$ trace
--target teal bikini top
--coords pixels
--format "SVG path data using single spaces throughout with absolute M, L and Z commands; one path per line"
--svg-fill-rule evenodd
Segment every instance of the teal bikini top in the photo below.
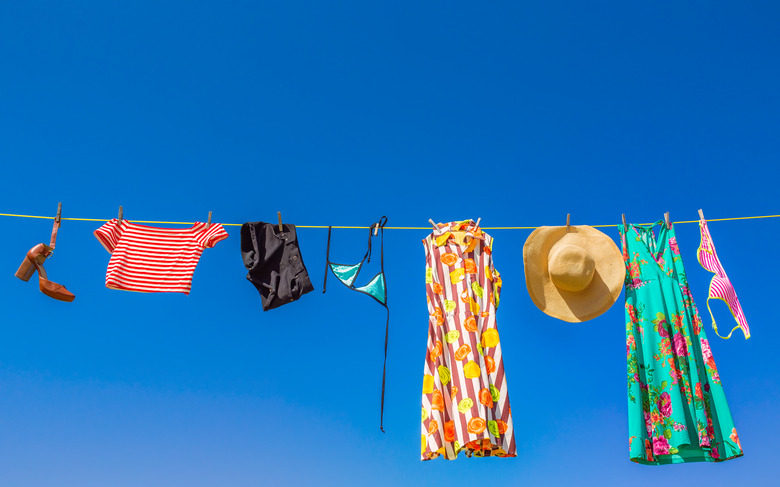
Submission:
M 368 295 L 372 297 L 383 306 L 387 307 L 387 296 L 383 262 L 383 228 L 387 221 L 387 217 L 383 216 L 378 223 L 373 224 L 369 229 L 369 234 L 367 251 L 363 258 L 359 263 L 351 265 L 340 264 L 334 263 L 329 260 L 329 255 L 332 227 L 329 227 L 328 240 L 326 255 L 326 263 L 327 265 L 323 287 L 323 293 L 325 293 L 328 275 L 327 270 L 328 267 L 340 282 L 351 289 Z M 372 248 L 372 237 L 375 229 L 379 229 L 380 235 L 380 272 L 375 275 L 366 285 L 357 287 L 354 284 L 359 274 L 364 263 L 369 263 L 371 258 Z
M 329 260 L 329 256 L 332 228 L 328 226 L 328 240 L 326 254 L 326 268 L 323 286 L 323 293 L 326 292 L 327 277 L 330 270 L 340 282 L 350 289 L 369 295 L 386 308 L 387 312 L 382 383 L 380 421 L 380 429 L 384 434 L 383 419 L 386 373 L 387 348 L 389 329 L 389 309 L 387 305 L 387 294 L 383 252 L 383 230 L 387 220 L 387 216 L 382 216 L 378 223 L 374 223 L 369 229 L 367 251 L 360 263 L 349 265 L 333 263 Z M 380 271 L 363 286 L 355 286 L 355 283 L 364 263 L 370 263 L 372 248 L 372 239 L 376 230 L 380 240 Z

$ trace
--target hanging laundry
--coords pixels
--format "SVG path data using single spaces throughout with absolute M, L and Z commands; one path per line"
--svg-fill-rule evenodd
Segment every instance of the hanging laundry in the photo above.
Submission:
M 126 220 L 113 219 L 94 231 L 94 235 L 112 256 L 108 265 L 106 277 L 106 286 L 110 289 L 145 292 L 177 292 L 189 294 L 194 271 L 204 249 L 212 247 L 229 236 L 222 225 L 197 222 L 190 228 L 178 229 L 153 227 L 132 223 Z
M 295 224 L 282 224 L 282 230 L 278 232 L 278 226 L 270 223 L 258 222 L 247 222 L 241 226 L 241 251 L 243 262 L 248 271 L 246 278 L 254 285 L 260 294 L 263 310 L 266 311 L 294 301 L 314 289 L 309 278 L 299 247 Z
M 514 457 L 517 453 L 496 317 L 501 285 L 500 276 L 492 264 L 492 237 L 484 233 L 472 220 L 441 224 L 423 240 L 426 259 L 426 287 L 429 315 L 429 330 L 422 391 L 421 460 L 428 460 L 441 456 L 446 459 L 455 459 L 461 450 L 468 456 Z
M 58 209 L 58 214 L 54 221 L 49 245 L 42 243 L 36 245 L 28 251 L 25 258 L 14 275 L 27 283 L 36 271 L 39 275 L 39 288 L 42 293 L 54 299 L 66 302 L 71 302 L 75 299 L 75 295 L 69 291 L 62 285 L 53 282 L 48 279 L 47 273 L 44 267 L 44 261 L 52 255 L 54 251 L 58 232 L 61 222 L 60 211 L 61 213 L 61 203 Z
M 734 288 L 725 271 L 719 259 L 706 222 L 702 215 L 699 222 L 701 240 L 697 253 L 699 263 L 707 270 L 715 274 L 711 279 L 707 301 L 707 306 L 711 316 L 713 330 L 721 338 L 728 339 L 736 329 L 741 328 L 746 339 L 750 338 L 750 331 L 743 311 Z M 715 319 L 709 304 L 710 299 L 720 299 L 726 303 L 737 324 L 726 337 L 719 335 Z
M 620 295 L 624 278 L 624 269 L 620 252 L 611 238 L 594 228 L 583 226 L 543 226 L 534 230 L 524 244 L 523 254 L 526 282 L 530 297 L 536 306 L 546 314 L 568 322 L 582 322 L 595 318 L 608 310 Z
M 328 239 L 326 251 L 326 267 L 322 292 L 326 293 L 328 271 L 332 272 L 340 282 L 350 289 L 369 295 L 386 308 L 387 313 L 384 348 L 384 361 L 382 379 L 380 415 L 380 429 L 383 433 L 383 417 L 385 390 L 387 353 L 389 330 L 389 308 L 387 304 L 387 293 L 384 266 L 383 233 L 387 220 L 387 216 L 382 216 L 378 223 L 373 224 L 369 229 L 367 252 L 359 263 L 350 265 L 332 263 L 329 258 L 332 227 L 328 227 Z M 356 287 L 355 283 L 364 263 L 370 263 L 372 248 L 372 238 L 376 232 L 378 234 L 380 241 L 380 271 L 363 286 Z
M 655 465 L 702 461 L 720 462 L 742 456 L 741 444 L 734 425 L 714 358 L 689 288 L 673 226 L 660 220 L 652 225 L 619 225 L 626 269 L 625 285 L 626 307 L 628 398 L 630 459 L 638 463 Z M 658 236 L 653 232 L 659 225 Z
M 387 217 L 383 216 L 380 221 L 369 228 L 369 236 L 368 240 L 367 251 L 362 260 L 357 264 L 348 265 L 332 263 L 329 259 L 329 255 L 332 227 L 328 227 L 328 240 L 326 252 L 326 270 L 323 287 L 323 293 L 325 293 L 327 280 L 328 270 L 332 271 L 338 280 L 350 289 L 367 294 L 372 297 L 383 306 L 387 307 L 387 299 L 386 284 L 383 261 L 383 233 L 384 227 L 387 221 Z M 380 272 L 375 275 L 368 283 L 363 286 L 357 287 L 354 284 L 364 263 L 370 263 L 372 248 L 372 239 L 375 228 L 381 233 L 380 242 Z

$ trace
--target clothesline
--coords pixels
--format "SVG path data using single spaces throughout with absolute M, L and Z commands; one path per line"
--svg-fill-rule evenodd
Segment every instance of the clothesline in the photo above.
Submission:
M 296 225 L 296 228 L 323 229 L 331 228 L 338 229 L 367 229 L 371 226 L 358 226 Z M 708 222 L 740 220 L 771 218 L 780 218 L 780 215 L 765 215 L 761 216 L 752 216 L 714 219 L 707 219 Z M 187 225 L 192 225 L 196 222 L 154 221 L 134 220 L 124 219 L 131 223 L 154 224 Z M 516 230 L 527 229 L 532 230 L 538 228 L 538 226 L 503 226 L 499 227 L 480 227 L 484 230 Z M 29 215 L 0 213 L 0 216 L 11 217 L 45 219 L 55 219 L 54 216 Z M 387 226 L 383 229 L 390 230 L 430 230 L 430 226 L 419 227 L 399 226 L 395 227 L 391 226 Z M 105 222 L 110 221 L 110 219 L 81 218 L 76 218 L 62 217 L 61 220 L 76 221 Z M 698 223 L 698 219 L 688 221 L 679 221 L 671 223 L 678 224 Z M 589 225 L 592 227 L 617 227 L 617 224 L 603 224 L 601 225 Z M 241 223 L 220 223 L 224 226 L 241 226 Z
M 663 224 L 658 237 L 623 239 L 623 256 L 610 237 L 586 225 L 576 232 L 568 232 L 561 226 L 537 230 L 525 242 L 522 259 L 529 295 L 541 312 L 568 322 L 585 322 L 609 310 L 625 286 L 625 328 L 626 340 L 630 459 L 645 464 L 674 463 L 683 445 L 690 447 L 682 461 L 723 461 L 743 455 L 708 341 L 688 286 L 673 227 Z M 471 238 L 467 246 L 454 237 L 457 232 L 471 227 L 469 222 L 456 222 L 425 237 L 426 289 L 429 328 L 423 377 L 421 419 L 421 459 L 428 460 L 443 455 L 452 461 L 462 450 L 469 456 L 516 457 L 516 445 L 496 312 L 500 299 L 501 279 L 492 262 L 492 238 Z M 0 213 L 0 216 L 54 220 L 51 245 L 39 244 L 30 250 L 15 276 L 27 282 L 37 270 L 41 292 L 59 301 L 72 302 L 76 296 L 62 285 L 48 280 L 42 264 L 54 249 L 60 220 L 104 222 L 93 234 L 111 255 L 104 284 L 110 289 L 141 292 L 173 292 L 189 294 L 193 276 L 202 252 L 229 236 L 221 224 L 133 220 L 139 223 L 193 226 L 184 229 L 122 224 L 122 208 L 118 219 L 61 218 L 61 203 L 56 217 Z M 275 233 L 276 223 L 242 223 L 241 253 L 248 279 L 259 291 L 264 311 L 287 304 L 314 290 L 301 256 L 295 232 Z M 380 271 L 363 286 L 354 285 L 365 261 L 370 261 L 372 238 L 368 238 L 366 255 L 355 265 L 334 264 L 330 259 L 331 231 L 327 232 L 326 279 L 329 272 L 350 290 L 369 295 L 387 309 L 380 407 L 380 431 L 383 427 L 390 313 L 385 276 L 383 233 L 379 235 Z M 742 309 L 716 255 L 706 224 L 701 225 L 702 244 L 696 254 L 711 253 L 712 259 L 698 261 L 713 274 L 708 299 L 724 299 L 732 312 Z M 385 228 L 385 216 L 371 226 L 304 226 L 300 228 Z M 714 221 L 778 218 L 780 214 L 719 219 Z M 656 397 L 649 402 L 639 400 L 647 389 Z M 540 227 L 494 227 L 490 229 L 531 229 Z M 431 231 L 431 227 L 391 227 Z M 676 293 L 664 292 L 673 283 Z M 652 340 L 641 339 L 642 333 L 650 334 Z M 745 320 L 745 339 L 750 336 Z

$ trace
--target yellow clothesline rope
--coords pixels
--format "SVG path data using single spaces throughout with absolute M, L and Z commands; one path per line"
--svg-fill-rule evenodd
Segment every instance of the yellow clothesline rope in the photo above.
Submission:
M 708 222 L 771 218 L 780 218 L 780 215 L 765 215 L 761 216 L 754 216 L 712 219 L 707 219 Z M 153 224 L 192 225 L 196 222 L 153 221 L 133 220 L 126 219 L 130 223 Z M 508 226 L 504 227 L 480 227 L 484 230 L 512 230 L 527 229 L 532 230 L 540 227 L 534 226 Z M 49 219 L 53 220 L 56 217 L 50 216 L 12 214 L 0 213 L 0 216 L 26 218 Z M 62 217 L 61 220 L 76 221 L 106 222 L 109 219 L 79 218 Z M 430 230 L 432 226 L 418 227 L 396 227 L 386 226 L 385 229 L 396 230 Z M 334 225 L 330 228 L 339 229 L 367 229 L 371 226 L 338 226 Z M 296 225 L 296 228 L 303 228 L 326 229 L 330 227 L 326 225 Z M 688 221 L 671 222 L 677 224 L 698 223 L 698 219 Z M 590 225 L 593 227 L 617 227 L 617 224 L 605 224 L 603 225 Z M 243 224 L 237 223 L 222 223 L 223 226 L 240 226 Z

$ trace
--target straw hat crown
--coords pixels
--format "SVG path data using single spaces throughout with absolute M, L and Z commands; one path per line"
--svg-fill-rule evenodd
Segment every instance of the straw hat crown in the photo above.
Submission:
M 538 308 L 548 315 L 570 322 L 583 322 L 596 317 L 608 310 L 619 296 L 625 276 L 625 269 L 621 254 L 614 242 L 606 235 L 592 227 L 586 226 L 554 227 L 538 227 L 528 238 L 523 248 L 526 282 L 531 299 Z

